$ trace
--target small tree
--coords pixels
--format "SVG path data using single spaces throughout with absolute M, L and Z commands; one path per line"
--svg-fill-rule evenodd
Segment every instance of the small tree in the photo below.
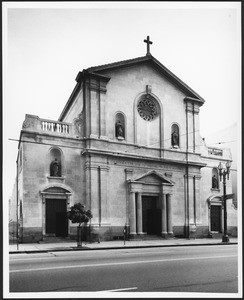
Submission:
M 77 232 L 78 239 L 77 240 L 77 247 L 82 247 L 82 243 L 81 236 L 82 229 L 81 224 L 86 223 L 93 217 L 91 211 L 89 210 L 85 210 L 85 206 L 83 204 L 79 203 L 75 203 L 71 208 L 71 209 L 68 213 L 68 219 L 71 220 L 72 223 L 78 223 Z

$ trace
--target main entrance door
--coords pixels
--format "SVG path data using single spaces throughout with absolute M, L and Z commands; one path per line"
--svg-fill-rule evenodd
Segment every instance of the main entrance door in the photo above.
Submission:
M 66 204 L 66 199 L 46 199 L 46 234 L 49 234 L 55 236 L 63 237 L 67 236 L 68 232 L 68 228 Z
M 160 235 L 161 233 L 161 228 L 162 216 L 161 209 L 157 209 L 157 205 L 158 197 L 152 196 L 142 196 L 142 203 L 143 221 L 142 219 L 143 225 L 143 232 L 145 232 L 150 235 Z
M 221 232 L 221 209 L 222 209 L 220 205 L 211 205 L 210 215 L 211 223 L 211 231 L 214 231 Z

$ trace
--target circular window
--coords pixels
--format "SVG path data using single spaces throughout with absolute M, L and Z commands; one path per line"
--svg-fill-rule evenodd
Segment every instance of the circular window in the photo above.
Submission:
M 149 121 L 153 120 L 157 115 L 157 108 L 155 103 L 152 99 L 148 98 L 144 98 L 139 101 L 137 105 L 137 109 L 139 114 L 144 120 Z

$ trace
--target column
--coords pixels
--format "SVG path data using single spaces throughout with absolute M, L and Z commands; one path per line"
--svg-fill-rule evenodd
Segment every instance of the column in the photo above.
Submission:
M 132 178 L 133 170 L 134 169 L 125 169 L 125 174 L 126 190 L 126 216 L 125 223 L 127 230 L 128 233 L 129 231 L 129 201 L 130 201 L 128 181 Z
M 45 235 L 46 233 L 46 212 L 45 214 L 46 208 L 46 201 L 45 196 L 46 195 L 42 194 L 42 234 Z
M 70 208 L 70 202 L 71 194 L 66 193 L 66 211 L 68 212 Z M 69 236 L 71 232 L 70 231 L 70 223 L 68 219 L 67 220 L 67 226 L 68 230 L 68 234 Z
M 161 197 L 162 205 L 162 231 L 161 233 L 162 237 L 166 237 L 167 235 L 167 221 L 166 206 L 166 195 L 164 194 L 163 193 Z
M 169 235 L 173 235 L 172 220 L 172 209 L 171 198 L 171 194 L 167 194 L 166 197 L 167 205 L 167 209 L 168 225 L 167 223 L 168 227 L 168 233 Z
M 135 210 L 135 192 L 131 192 L 130 194 L 129 205 L 129 219 L 130 231 L 130 235 L 135 235 L 136 233 L 136 227 Z
M 142 200 L 141 193 L 137 193 L 137 234 L 141 234 L 143 233 L 142 230 Z

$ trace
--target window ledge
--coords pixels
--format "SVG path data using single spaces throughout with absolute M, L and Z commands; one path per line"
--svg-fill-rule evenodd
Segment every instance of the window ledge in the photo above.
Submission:
M 116 138 L 119 140 L 124 140 L 126 138 L 119 136 Z
M 51 176 L 47 176 L 48 180 L 51 181 L 57 181 L 55 182 L 60 181 L 62 181 L 60 182 L 64 181 L 65 177 L 64 176 L 60 177 Z

